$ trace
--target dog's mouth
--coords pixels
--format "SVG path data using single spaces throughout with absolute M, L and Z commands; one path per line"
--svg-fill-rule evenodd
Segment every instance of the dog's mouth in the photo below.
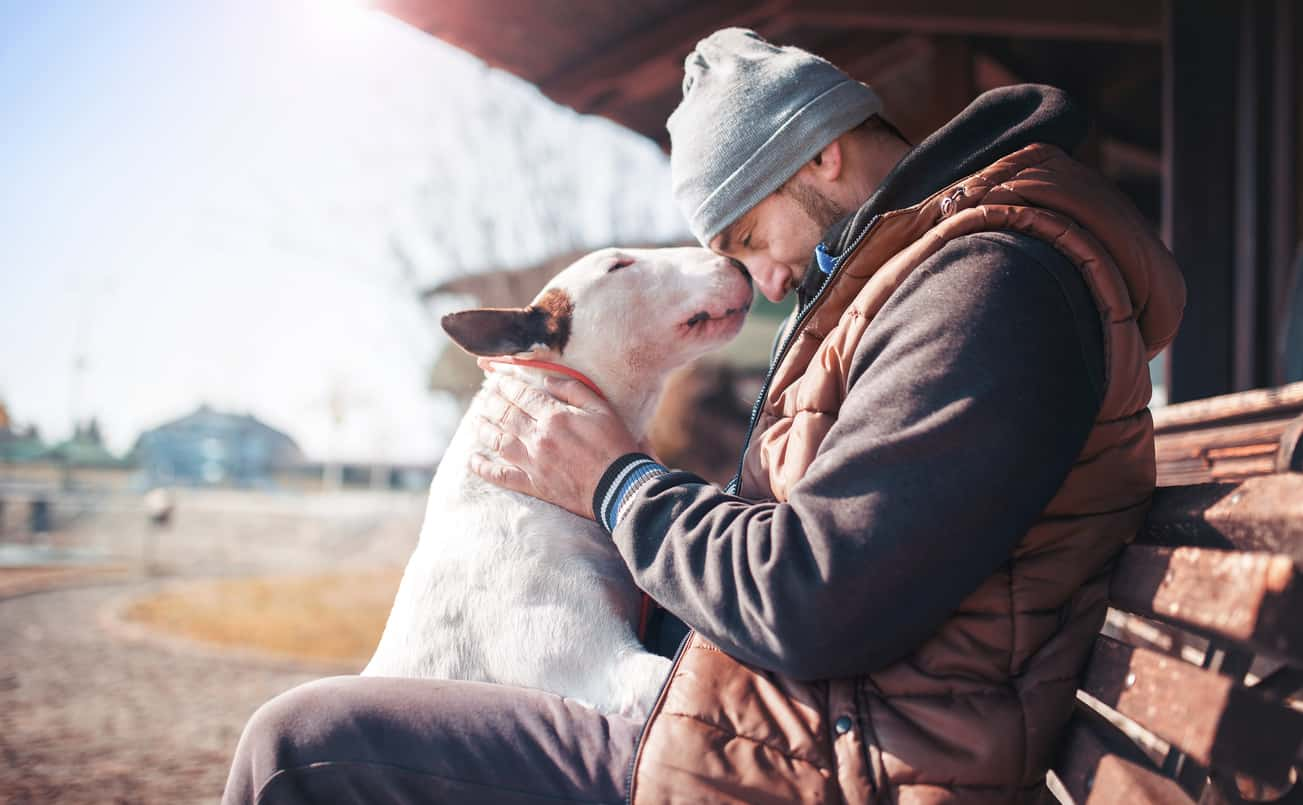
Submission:
M 751 304 L 749 299 L 740 306 L 726 308 L 722 313 L 712 313 L 706 310 L 700 310 L 695 313 L 684 322 L 682 326 L 690 333 L 703 332 L 717 328 L 715 323 L 742 319 L 749 311 Z

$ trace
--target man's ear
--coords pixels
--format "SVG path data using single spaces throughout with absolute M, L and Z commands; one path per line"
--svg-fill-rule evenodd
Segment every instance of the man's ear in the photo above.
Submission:
M 808 166 L 817 177 L 828 182 L 834 181 L 840 176 L 843 166 L 842 138 L 838 137 L 823 148 L 810 162 Z
M 571 306 L 565 292 L 554 289 L 545 294 L 534 304 L 525 308 L 481 308 L 451 313 L 442 318 L 441 324 L 452 340 L 469 353 L 479 356 L 515 355 L 543 348 L 562 352 L 569 338 L 571 319 Z

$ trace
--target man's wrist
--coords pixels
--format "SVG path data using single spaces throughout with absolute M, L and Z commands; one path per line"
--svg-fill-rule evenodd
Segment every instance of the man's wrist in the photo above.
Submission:
M 644 453 L 628 453 L 618 458 L 608 467 L 599 480 L 594 492 L 592 506 L 595 519 L 608 533 L 613 532 L 629 501 L 642 486 L 658 477 L 668 474 L 668 469 Z

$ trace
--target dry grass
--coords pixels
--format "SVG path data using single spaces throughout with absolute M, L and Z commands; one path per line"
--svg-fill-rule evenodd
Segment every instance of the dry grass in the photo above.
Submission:
M 130 604 L 125 619 L 168 634 L 212 644 L 271 653 L 300 659 L 363 664 L 369 659 L 379 639 L 401 576 L 399 568 L 353 573 L 298 577 L 224 579 L 188 582 Z

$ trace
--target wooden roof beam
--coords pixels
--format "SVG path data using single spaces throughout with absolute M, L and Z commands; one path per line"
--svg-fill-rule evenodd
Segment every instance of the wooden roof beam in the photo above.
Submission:
M 850 75 L 871 85 L 885 84 L 897 80 L 905 74 L 915 72 L 935 58 L 937 49 L 929 39 L 917 36 L 904 36 L 879 47 L 868 48 L 856 57 L 839 59 L 829 55 L 831 61 Z
M 979 52 L 974 55 L 974 79 L 975 89 L 979 92 L 984 92 L 1001 87 L 1025 83 L 1021 76 L 998 59 L 987 53 Z
M 1162 177 L 1162 155 L 1158 151 L 1130 143 L 1115 137 L 1103 137 L 1099 144 L 1100 152 L 1099 156 L 1101 167 L 1106 175 L 1115 176 L 1126 174 L 1142 176 Z
M 681 80 L 684 59 L 698 40 L 718 29 L 733 26 L 751 27 L 766 33 L 770 26 L 765 24 L 790 5 L 791 0 L 770 0 L 760 3 L 749 0 L 728 0 L 724 2 L 697 5 L 682 13 L 672 15 L 634 36 L 603 44 L 598 50 L 578 56 L 569 66 L 537 83 L 546 95 L 581 112 L 600 112 L 618 95 L 623 99 L 654 96 L 664 90 L 668 82 L 672 84 Z
M 784 13 L 799 24 L 842 29 L 851 28 L 931 35 L 989 36 L 1057 40 L 1083 40 L 1125 42 L 1162 42 L 1162 4 L 1149 0 L 1095 0 L 1089 3 L 1057 4 L 1034 0 L 990 0 L 976 4 L 968 0 L 937 0 L 924 4 L 911 0 L 875 0 L 870 4 L 849 0 L 811 0 Z

